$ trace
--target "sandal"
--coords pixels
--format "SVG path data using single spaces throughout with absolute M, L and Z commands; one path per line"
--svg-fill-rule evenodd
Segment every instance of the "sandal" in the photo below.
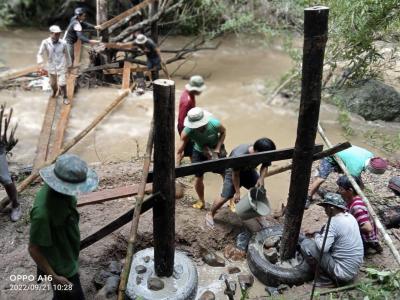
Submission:
M 205 223 L 208 228 L 214 229 L 215 224 L 214 221 L 213 217 L 212 217 L 211 213 L 207 213 L 205 217 Z
M 203 209 L 205 205 L 204 203 L 199 200 L 191 206 L 194 208 L 197 209 Z
M 228 206 L 231 212 L 235 213 L 236 211 L 236 205 L 233 199 L 231 199 L 228 204 Z

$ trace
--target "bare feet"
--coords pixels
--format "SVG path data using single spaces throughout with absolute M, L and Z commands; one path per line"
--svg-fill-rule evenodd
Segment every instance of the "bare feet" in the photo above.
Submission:
M 212 229 L 216 226 L 215 225 L 213 217 L 210 212 L 206 214 L 205 220 L 206 226 Z

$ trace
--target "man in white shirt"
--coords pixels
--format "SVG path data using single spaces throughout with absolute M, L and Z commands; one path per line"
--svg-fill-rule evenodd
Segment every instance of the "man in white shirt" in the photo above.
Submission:
M 310 232 L 305 232 L 307 236 L 313 236 L 313 239 L 305 238 L 301 243 L 301 251 L 307 262 L 313 267 L 319 264 L 320 272 L 320 278 L 317 278 L 317 286 L 340 285 L 351 281 L 355 278 L 362 263 L 364 254 L 362 241 L 358 224 L 356 220 L 350 213 L 346 212 L 346 205 L 340 194 L 330 193 L 326 193 L 323 203 L 318 204 L 324 207 L 326 215 L 331 218 L 330 224 L 327 235 L 326 243 L 323 250 L 323 255 L 320 260 L 320 254 L 322 247 L 324 237 L 326 234 L 326 225 L 321 229 L 320 233 Z
M 39 66 L 40 71 L 43 71 L 44 63 L 44 59 L 43 55 L 46 54 L 47 58 L 47 66 L 50 79 L 50 84 L 52 88 L 53 92 L 52 97 L 56 96 L 58 89 L 62 95 L 64 100 L 64 104 L 70 104 L 67 98 L 66 89 L 66 77 L 67 69 L 72 66 L 71 60 L 70 56 L 68 52 L 67 45 L 64 41 L 60 39 L 61 31 L 60 27 L 56 25 L 50 26 L 50 37 L 42 41 L 39 51 L 37 55 L 37 62 Z

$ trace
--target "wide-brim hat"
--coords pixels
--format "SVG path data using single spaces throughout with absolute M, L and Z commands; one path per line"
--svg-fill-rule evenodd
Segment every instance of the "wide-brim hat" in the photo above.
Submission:
M 189 83 L 188 82 L 185 86 L 185 89 L 189 91 L 193 91 L 202 92 L 207 88 L 201 75 L 195 75 L 191 77 Z
M 381 174 L 385 173 L 386 169 L 387 169 L 388 165 L 387 161 L 380 157 L 374 157 L 366 161 L 366 167 L 371 173 L 376 174 Z
M 52 33 L 61 33 L 62 31 L 60 27 L 56 25 L 52 25 L 51 27 L 50 25 L 49 31 Z
M 137 44 L 142 44 L 146 43 L 148 39 L 145 35 L 141 34 L 140 34 L 136 37 L 135 42 Z
M 86 163 L 77 156 L 69 154 L 61 155 L 57 160 L 56 163 L 41 169 L 39 173 L 41 177 L 50 188 L 62 194 L 74 196 L 91 192 L 97 188 L 99 180 L 95 171 L 87 167 Z
M 184 126 L 193 129 L 199 128 L 207 124 L 213 115 L 207 111 L 202 109 L 202 108 L 197 107 L 190 109 L 184 121 Z
M 347 210 L 346 204 L 342 197 L 338 194 L 336 193 L 327 192 L 329 193 L 326 193 L 322 202 L 317 204 L 324 207 L 327 206 L 334 206 L 344 210 Z

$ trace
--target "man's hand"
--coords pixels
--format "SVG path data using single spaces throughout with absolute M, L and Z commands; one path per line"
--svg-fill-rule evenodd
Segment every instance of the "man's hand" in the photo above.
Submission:
M 240 191 L 238 192 L 236 192 L 233 197 L 235 203 L 238 203 L 240 200 Z
M 264 180 L 261 178 L 259 178 L 256 183 L 256 187 L 264 187 Z
M 54 284 L 68 285 L 72 285 L 72 283 L 66 278 L 62 276 L 56 275 L 54 277 L 53 275 L 53 280 Z
M 93 27 L 97 30 L 100 30 L 101 28 L 101 26 L 99 25 L 97 25 Z
M 304 233 L 306 237 L 310 238 L 314 237 L 314 236 L 316 232 L 313 230 L 306 229 L 305 231 L 304 229 Z
M 101 42 L 97 40 L 89 40 L 89 44 L 93 45 L 98 44 Z

